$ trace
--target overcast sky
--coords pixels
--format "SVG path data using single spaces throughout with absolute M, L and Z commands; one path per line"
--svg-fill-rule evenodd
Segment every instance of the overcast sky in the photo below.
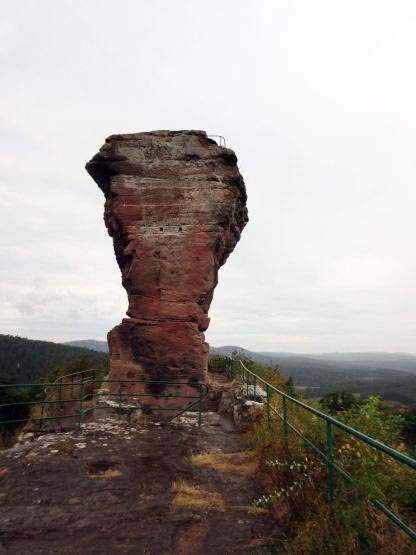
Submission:
M 415 244 L 416 210 L 416 3 L 412 0 L 226 0 L 137 0 L 131 1 L 25 0 L 2 3 L 1 32 L 0 143 L 1 179 L 0 332 L 56 341 L 91 338 L 104 339 L 108 330 L 122 319 L 128 304 L 103 220 L 103 195 L 83 167 L 110 134 L 165 129 L 201 129 L 226 136 L 227 145 L 236 151 L 247 188 L 250 220 L 235 251 L 220 271 L 207 338 L 213 346 L 232 344 L 255 350 L 306 352 L 374 350 L 416 352 Z

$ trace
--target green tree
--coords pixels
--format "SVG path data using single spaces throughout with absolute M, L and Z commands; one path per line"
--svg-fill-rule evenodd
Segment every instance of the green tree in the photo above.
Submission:
M 30 400 L 29 392 L 17 387 L 7 387 L 15 384 L 15 378 L 7 375 L 0 375 L 0 380 L 2 387 L 0 385 L 0 433 L 3 446 L 7 447 L 12 445 L 14 441 L 14 437 L 18 428 L 22 427 L 22 422 L 14 422 L 3 425 L 3 422 L 24 420 L 28 419 L 30 412 L 30 405 L 24 404 Z
M 409 445 L 416 445 L 416 405 L 413 405 L 407 409 L 403 416 L 403 426 L 402 431 L 404 438 Z
M 333 415 L 339 412 L 343 412 L 359 406 L 361 404 L 360 400 L 351 393 L 343 392 L 335 392 L 331 393 L 327 393 L 324 397 L 320 399 L 320 404 L 329 414 Z

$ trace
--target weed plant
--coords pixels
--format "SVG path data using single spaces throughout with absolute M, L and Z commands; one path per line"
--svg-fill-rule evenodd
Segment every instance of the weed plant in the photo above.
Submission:
M 272 410 L 269 424 L 265 412 L 252 421 L 248 436 L 258 459 L 260 476 L 264 486 L 265 494 L 255 501 L 256 506 L 270 508 L 278 523 L 286 531 L 287 537 L 285 551 L 286 555 L 416 555 L 416 543 L 372 504 L 369 498 L 375 497 L 414 529 L 416 524 L 416 481 L 415 471 L 333 426 L 333 461 L 353 478 L 354 483 L 349 482 L 334 471 L 334 491 L 330 501 L 328 495 L 328 473 L 326 461 L 292 431 L 288 430 L 287 443 L 281 421 Z M 400 436 L 402 425 L 400 416 L 388 416 L 381 410 L 379 398 L 371 398 L 366 402 L 337 414 L 337 419 L 369 436 L 403 452 L 405 447 Z M 326 421 L 288 401 L 288 420 L 320 450 L 326 453 Z M 278 394 L 271 399 L 272 407 L 282 415 L 282 401 Z M 280 389 L 276 382 L 284 380 L 273 369 L 274 383 Z M 317 400 L 314 407 L 323 410 Z

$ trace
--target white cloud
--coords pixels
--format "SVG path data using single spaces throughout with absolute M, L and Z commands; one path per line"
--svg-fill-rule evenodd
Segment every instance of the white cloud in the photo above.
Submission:
M 111 132 L 193 128 L 226 135 L 228 145 L 235 149 L 248 188 L 250 221 L 235 252 L 222 270 L 210 315 L 212 320 L 207 336 L 214 345 L 232 343 L 260 350 L 322 351 L 327 350 L 416 350 L 414 340 L 416 323 L 413 278 L 416 266 L 413 244 L 416 164 L 415 149 L 416 107 L 415 103 L 416 5 L 408 1 L 286 2 L 239 0 L 202 2 L 178 1 L 133 2 L 29 1 L 4 7 L 0 29 L 4 44 L 0 57 L 4 77 L 0 94 L 1 233 L 0 270 L 0 332 L 55 340 L 100 337 L 123 317 L 127 301 L 102 219 L 103 197 L 83 167 Z

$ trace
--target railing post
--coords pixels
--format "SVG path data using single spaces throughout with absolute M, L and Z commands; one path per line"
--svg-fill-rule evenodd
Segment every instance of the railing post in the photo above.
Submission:
M 121 412 L 122 394 L 122 382 L 119 382 L 119 399 L 118 416 L 118 420 L 122 419 L 121 418 Z
M 43 398 L 41 406 L 41 414 L 39 424 L 39 430 L 42 430 L 44 413 L 44 401 L 46 400 L 46 396 L 45 389 L 43 389 Z
M 271 424 L 270 415 L 270 398 L 269 385 L 267 382 L 266 387 L 266 398 L 267 416 L 268 426 L 270 429 Z
M 202 384 L 198 383 L 199 389 L 199 394 L 198 413 L 198 426 L 201 426 L 202 420 Z
M 255 375 L 254 377 L 253 384 L 254 386 L 253 391 L 253 395 L 255 401 L 257 395 L 256 394 L 256 387 L 257 379 Z
M 58 407 L 58 411 L 59 415 L 63 415 L 61 413 L 62 409 L 61 404 L 62 406 L 62 383 L 63 377 L 61 377 L 59 383 L 59 390 Z M 60 425 L 60 430 L 62 433 L 62 419 L 61 418 L 59 423 Z M 66 409 L 66 405 L 64 402 L 64 414 L 65 416 Z
M 286 452 L 288 452 L 288 435 L 287 414 L 287 408 L 286 397 L 282 397 L 283 407 L 283 423 L 284 441 Z
M 74 377 L 72 374 L 71 378 L 71 382 L 70 395 L 70 399 L 74 398 L 73 397 L 73 389 Z
M 326 450 L 327 470 L 328 474 L 327 481 L 327 486 L 328 490 L 327 493 L 329 502 L 331 501 L 333 496 L 333 444 L 332 423 L 327 420 L 326 425 L 326 440 L 327 446 Z
M 84 380 L 81 381 L 80 401 L 79 410 L 78 429 L 80 429 L 81 425 L 82 418 L 83 414 L 83 408 L 84 388 Z

